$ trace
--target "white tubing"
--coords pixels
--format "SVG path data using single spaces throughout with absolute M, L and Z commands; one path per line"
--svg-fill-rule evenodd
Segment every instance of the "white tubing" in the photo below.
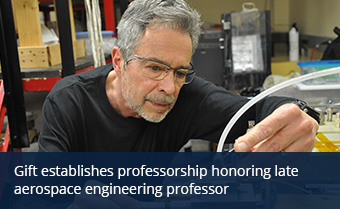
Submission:
M 340 67 L 337 67 L 329 69 L 311 73 L 298 77 L 294 78 L 278 84 L 262 92 L 249 101 L 236 112 L 236 113 L 231 119 L 225 128 L 220 138 L 217 149 L 217 152 L 222 152 L 225 140 L 229 133 L 231 129 L 236 122 L 244 113 L 246 111 L 260 100 L 269 95 L 281 89 L 289 86 L 295 84 L 308 80 L 328 75 L 340 73 Z
M 93 27 L 93 22 L 92 17 L 93 19 L 92 13 L 92 9 L 90 0 L 85 0 L 85 7 L 86 11 L 87 25 L 88 35 L 91 46 L 92 54 L 94 61 L 94 65 L 96 66 L 97 61 L 96 56 L 95 45 Z
M 94 60 L 94 66 L 97 67 L 104 65 L 105 65 L 105 59 L 102 44 L 103 46 L 103 40 L 101 30 L 102 30 L 101 19 L 99 4 L 98 0 L 85 0 L 85 5 L 87 22 L 87 26 L 90 44 L 91 44 L 93 60 Z

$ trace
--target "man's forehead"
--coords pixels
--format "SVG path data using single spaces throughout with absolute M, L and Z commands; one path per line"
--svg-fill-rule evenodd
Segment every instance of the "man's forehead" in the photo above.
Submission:
M 183 60 L 180 62 L 190 62 L 192 53 L 192 43 L 189 34 L 184 33 L 171 29 L 163 27 L 151 28 L 151 29 L 147 27 L 146 31 L 141 37 L 138 45 L 135 50 L 136 53 L 141 56 L 147 56 L 147 58 L 154 59 L 158 61 L 161 61 L 166 64 L 171 64 L 175 61 L 179 61 L 178 59 Z

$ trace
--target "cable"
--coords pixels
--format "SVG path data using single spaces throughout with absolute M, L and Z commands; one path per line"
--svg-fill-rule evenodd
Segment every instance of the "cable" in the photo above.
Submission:
M 315 78 L 316 78 L 328 75 L 340 73 L 340 67 L 336 67 L 329 69 L 325 70 L 311 73 L 298 77 L 294 78 L 278 84 L 264 91 L 256 96 L 252 99 L 250 100 L 241 108 L 236 113 L 231 119 L 225 128 L 220 138 L 217 149 L 217 152 L 222 152 L 225 140 L 231 129 L 236 122 L 244 113 L 246 111 L 260 100 L 269 95 L 281 89 L 292 85 L 298 83 Z
M 316 49 L 320 47 L 320 43 L 319 43 L 315 45 L 311 53 L 310 60 L 313 60 L 314 54 L 316 50 Z

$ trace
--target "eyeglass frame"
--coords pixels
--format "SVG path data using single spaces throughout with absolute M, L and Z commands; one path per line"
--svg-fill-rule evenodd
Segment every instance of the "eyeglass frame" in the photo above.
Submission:
M 131 58 L 124 62 L 125 67 L 130 61 L 137 60 L 144 60 L 154 62 L 164 66 L 167 67 L 167 70 L 163 72 L 162 73 L 166 72 L 165 73 L 165 76 L 161 79 L 157 79 L 153 78 L 151 79 L 158 80 L 163 80 L 166 76 L 170 70 L 174 70 L 174 75 L 176 80 L 176 72 L 180 70 L 188 70 L 188 74 L 185 75 L 186 77 L 185 81 L 182 85 L 191 83 L 195 76 L 196 72 L 196 70 L 194 70 L 194 67 L 192 63 L 190 62 L 191 69 L 189 68 L 174 68 L 166 64 L 159 61 L 143 57 L 142 57 L 138 55 L 133 51 L 131 51 L 134 56 L 135 57 Z M 190 81 L 186 81 L 188 75 L 192 77 Z

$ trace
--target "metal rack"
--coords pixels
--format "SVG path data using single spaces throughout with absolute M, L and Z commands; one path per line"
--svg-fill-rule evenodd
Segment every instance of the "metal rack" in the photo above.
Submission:
M 24 147 L 28 147 L 29 143 L 24 98 L 23 91 L 50 91 L 56 82 L 63 77 L 77 73 L 87 71 L 93 69 L 93 59 L 89 57 L 78 58 L 75 62 L 73 51 L 70 21 L 70 14 L 63 11 L 69 11 L 69 0 L 61 0 L 55 1 L 55 6 L 57 17 L 61 56 L 62 63 L 51 67 L 41 68 L 20 69 L 16 35 L 12 10 L 12 1 L 4 0 L 0 0 L 0 44 L 1 51 L 0 55 L 1 65 L 1 77 L 3 80 L 0 87 L 0 103 L 5 105 L 0 105 L 1 108 L 0 121 L 2 123 L 7 110 L 7 115 L 9 123 L 7 130 L 5 139 L 0 146 L 0 151 L 19 151 Z M 113 0 L 105 0 L 104 3 L 110 7 L 105 10 L 105 18 L 108 18 L 107 24 L 110 24 L 110 28 L 115 27 L 113 16 Z M 110 56 L 106 56 L 106 62 L 109 63 L 111 61 Z
M 11 148 L 15 149 L 29 146 L 27 129 L 25 108 L 24 101 L 22 84 L 21 79 L 16 36 L 14 25 L 14 20 L 13 18 L 11 1 L 1 0 L 0 3 L 0 44 L 1 52 L 0 54 L 2 70 L 2 74 L 4 86 L 4 98 L 6 105 L 9 124 L 11 143 Z

